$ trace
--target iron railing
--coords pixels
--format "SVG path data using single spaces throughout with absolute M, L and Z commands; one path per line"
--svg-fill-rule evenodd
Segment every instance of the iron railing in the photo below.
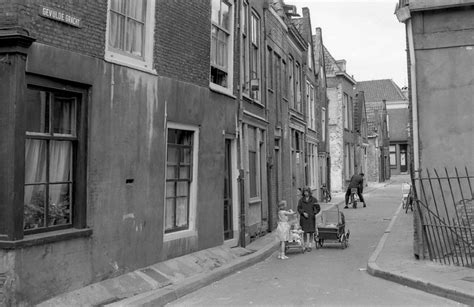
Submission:
M 474 267 L 474 243 L 473 239 L 474 227 L 474 208 L 472 182 L 473 178 L 465 167 L 465 174 L 459 174 L 458 169 L 454 168 L 454 174 L 448 174 L 446 167 L 443 174 L 439 174 L 437 170 L 424 172 L 420 171 L 416 179 L 412 179 L 412 184 L 414 188 L 414 201 L 422 228 L 422 241 L 425 245 L 430 259 L 443 264 L 450 264 L 469 267 Z

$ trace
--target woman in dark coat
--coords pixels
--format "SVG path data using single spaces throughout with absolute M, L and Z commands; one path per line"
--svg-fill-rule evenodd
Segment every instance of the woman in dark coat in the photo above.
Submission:
M 304 233 L 304 242 L 306 250 L 311 251 L 312 247 L 312 243 L 314 240 L 314 234 L 316 230 L 316 221 L 315 217 L 320 211 L 320 206 L 317 199 L 314 196 L 313 198 L 311 190 L 308 186 L 302 189 L 302 198 L 299 200 L 297 210 L 300 215 L 300 224 Z

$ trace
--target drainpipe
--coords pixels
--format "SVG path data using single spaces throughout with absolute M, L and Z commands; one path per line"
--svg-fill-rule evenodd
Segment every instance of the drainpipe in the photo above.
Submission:
M 410 68 L 411 84 L 410 84 L 412 96 L 412 119 L 413 135 L 414 175 L 417 179 L 420 165 L 419 156 L 419 143 L 418 120 L 417 95 L 416 78 L 416 65 L 414 45 L 412 22 L 411 18 L 406 21 L 407 28 L 408 44 L 410 63 Z
M 239 68 L 238 66 L 239 72 L 238 97 L 239 97 L 237 108 L 237 121 L 238 145 L 238 161 L 239 175 L 238 179 L 239 185 L 240 210 L 239 221 L 239 228 L 240 226 L 239 236 L 240 246 L 245 248 L 246 244 L 245 233 L 246 227 L 245 206 L 246 208 L 245 199 L 245 173 L 244 169 L 243 148 L 242 124 L 243 108 L 243 103 L 242 82 L 241 69 L 240 65 L 241 61 L 239 60 Z M 239 55 L 240 59 L 243 51 L 243 42 L 241 30 L 241 11 L 243 7 L 243 1 L 239 1 L 238 11 L 238 30 L 237 32 L 239 36 Z

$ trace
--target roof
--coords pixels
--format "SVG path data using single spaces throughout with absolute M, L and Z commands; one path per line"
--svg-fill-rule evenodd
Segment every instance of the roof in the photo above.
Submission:
M 360 91 L 364 91 L 366 101 L 369 102 L 386 100 L 387 101 L 399 101 L 406 100 L 405 96 L 401 90 L 395 83 L 392 79 L 382 79 L 380 80 L 362 81 L 357 83 L 357 89 Z
M 336 61 L 333 56 L 332 56 L 324 45 L 323 46 L 324 57 L 325 65 L 325 69 L 326 75 L 335 75 L 336 72 L 341 71 L 340 67 L 338 66 Z

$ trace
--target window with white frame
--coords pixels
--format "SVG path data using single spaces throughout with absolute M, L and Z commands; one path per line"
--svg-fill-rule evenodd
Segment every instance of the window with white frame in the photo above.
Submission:
M 138 0 L 134 1 L 116 0 L 108 0 L 108 6 L 107 29 L 107 41 L 105 53 L 106 60 L 148 71 L 153 71 L 153 66 L 154 24 L 155 0 Z
M 323 142 L 325 142 L 326 132 L 326 108 L 323 107 L 321 111 L 321 137 Z
M 317 144 L 307 143 L 307 172 L 308 184 L 312 189 L 316 189 L 317 187 L 318 159 L 318 155 Z
M 307 109 L 308 115 L 307 113 L 308 127 L 313 130 L 316 130 L 316 116 L 315 95 L 314 88 L 308 81 L 306 84 L 306 91 Z
M 390 165 L 392 168 L 396 168 L 397 164 L 397 159 L 396 146 L 394 145 L 390 145 L 389 148 L 389 153 Z
M 345 129 L 349 129 L 349 109 L 348 102 L 349 98 L 347 94 L 345 92 L 343 95 L 343 106 L 342 104 L 343 112 L 343 125 Z
M 353 130 L 353 118 L 354 110 L 353 97 L 350 97 L 349 105 L 349 109 L 348 116 L 349 116 L 348 121 L 349 122 L 348 125 L 349 130 Z
M 346 143 L 344 146 L 344 161 L 345 179 L 350 181 L 351 175 L 350 167 L 351 169 L 350 160 L 350 145 Z
M 250 67 L 249 44 L 250 39 L 249 34 L 249 6 L 248 1 L 243 1 L 242 9 L 241 14 L 241 26 L 240 24 L 241 29 L 242 41 L 243 49 L 241 54 L 241 58 L 242 90 L 243 93 L 250 96 Z
M 313 68 L 312 57 L 312 46 L 310 42 L 308 45 L 307 57 L 308 56 L 307 60 L 308 64 L 308 68 L 311 69 Z
M 230 1 L 222 0 L 212 0 L 212 8 L 211 19 L 212 23 L 211 34 L 211 67 L 210 78 L 211 84 L 217 85 L 220 88 L 229 90 L 232 86 L 232 74 L 233 52 L 233 7 Z
M 196 202 L 195 197 L 197 164 L 196 164 L 198 133 L 197 128 L 168 124 L 167 135 L 167 156 L 166 183 L 165 214 L 165 233 L 171 233 L 183 230 L 189 230 L 193 228 Z
M 288 92 L 288 97 L 287 97 L 289 101 L 290 107 L 294 109 L 295 107 L 295 99 L 294 92 L 295 94 L 294 74 L 294 61 L 292 57 L 289 57 L 288 70 L 288 87 L 289 85 Z
M 301 68 L 300 64 L 296 61 L 295 68 L 295 99 L 296 97 L 295 107 L 296 111 L 301 112 L 302 112 L 302 86 L 303 86 L 301 82 Z
M 244 1 L 241 17 L 242 23 L 241 27 L 243 44 L 242 59 L 242 85 L 243 93 L 255 101 L 259 101 L 261 96 L 261 51 L 260 44 L 261 20 L 257 13 L 251 10 L 248 1 Z
M 264 133 L 262 129 L 255 127 L 247 126 L 248 158 L 249 188 L 250 200 L 260 200 L 261 198 L 262 189 L 261 185 L 263 172 L 262 173 L 262 168 L 264 165 L 264 158 L 265 154 L 264 149 Z

